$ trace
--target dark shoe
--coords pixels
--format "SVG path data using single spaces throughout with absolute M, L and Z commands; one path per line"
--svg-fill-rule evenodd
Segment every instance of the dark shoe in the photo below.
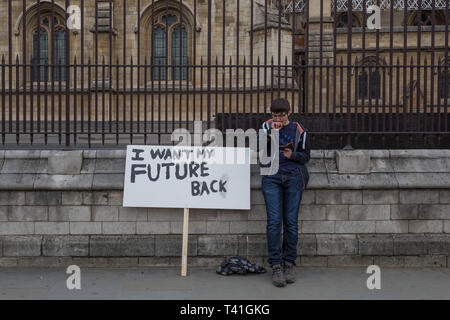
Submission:
M 294 264 L 287 261 L 284 261 L 283 268 L 284 266 L 284 273 L 286 280 L 287 283 L 290 284 L 295 283 L 296 279 Z
M 283 272 L 283 269 L 281 265 L 274 265 L 272 268 L 273 273 L 272 278 L 272 283 L 277 287 L 285 287 L 286 285 L 286 280 L 285 276 Z

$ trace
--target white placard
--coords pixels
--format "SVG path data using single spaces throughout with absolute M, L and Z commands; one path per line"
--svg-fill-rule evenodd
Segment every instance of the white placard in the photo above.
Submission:
M 123 207 L 191 208 L 208 209 L 231 209 L 250 210 L 250 153 L 248 148 L 187 147 L 161 146 L 144 146 L 128 145 L 127 152 L 125 173 Z

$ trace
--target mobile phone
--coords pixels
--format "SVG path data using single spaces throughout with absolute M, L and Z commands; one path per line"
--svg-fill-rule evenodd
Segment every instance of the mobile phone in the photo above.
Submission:
M 279 149 L 282 150 L 286 150 L 291 149 L 292 151 L 291 146 L 293 147 L 293 143 L 289 142 L 291 143 L 287 143 L 289 144 L 283 146 L 279 146 Z

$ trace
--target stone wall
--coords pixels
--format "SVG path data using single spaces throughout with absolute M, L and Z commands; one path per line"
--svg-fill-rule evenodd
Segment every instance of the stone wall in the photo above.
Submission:
M 122 208 L 125 151 L 72 151 L 68 152 L 43 150 L 9 151 L 0 151 L 0 266 L 67 266 L 71 264 L 96 267 L 159 266 L 179 266 L 181 262 L 182 227 L 183 211 L 179 209 L 133 208 Z M 331 267 L 340 266 L 366 266 L 370 265 L 412 267 L 425 266 L 450 267 L 450 151 L 422 150 L 328 151 L 315 150 L 308 165 L 311 177 L 299 213 L 299 239 L 297 264 L 301 266 Z M 191 208 L 188 264 L 192 266 L 218 266 L 226 256 L 241 255 L 257 262 L 266 264 L 266 211 L 260 187 L 261 178 L 257 167 L 252 167 L 251 211 L 199 210 Z

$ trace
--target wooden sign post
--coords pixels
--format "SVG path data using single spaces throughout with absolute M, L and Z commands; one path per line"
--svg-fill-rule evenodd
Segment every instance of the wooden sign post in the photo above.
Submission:
M 184 208 L 183 232 L 182 255 L 182 261 L 181 276 L 186 277 L 187 275 L 187 262 L 188 244 L 188 240 L 189 220 L 189 208 Z

